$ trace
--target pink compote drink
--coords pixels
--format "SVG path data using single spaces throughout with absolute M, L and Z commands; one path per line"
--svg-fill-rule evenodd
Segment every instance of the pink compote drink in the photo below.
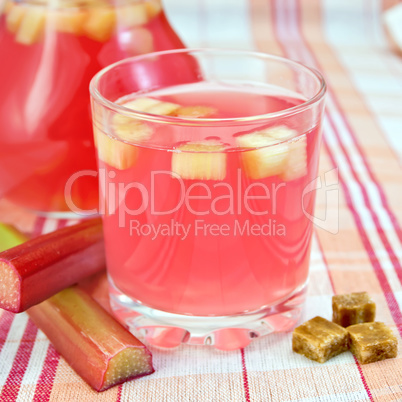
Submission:
M 70 211 L 71 205 L 66 204 L 65 193 L 66 184 L 70 183 L 69 196 L 77 210 L 91 211 L 98 206 L 98 191 L 96 159 L 93 140 L 88 88 L 90 80 L 94 74 L 107 65 L 124 58 L 154 51 L 183 47 L 182 43 L 168 23 L 159 0 L 123 0 L 116 2 L 110 0 L 32 1 L 12 1 L 8 0 L 0 14 L 0 195 L 27 208 L 45 213 Z
M 137 127 L 148 140 L 152 134 L 152 146 L 118 144 L 126 149 L 107 154 L 100 151 L 100 169 L 104 168 L 103 194 L 106 199 L 104 222 L 109 274 L 116 288 L 137 302 L 152 308 L 172 313 L 202 316 L 226 316 L 256 311 L 286 299 L 303 288 L 307 280 L 312 223 L 306 217 L 303 209 L 312 215 L 314 201 L 312 193 L 303 194 L 306 185 L 313 180 L 318 160 L 317 128 L 306 132 L 295 131 L 284 118 L 266 127 L 244 128 L 235 124 L 216 126 L 193 126 L 190 130 L 168 125 L 153 128 Z M 250 88 L 234 88 L 203 83 L 197 83 L 146 94 L 147 99 L 160 100 L 159 112 L 166 106 L 172 116 L 230 119 L 276 112 L 300 104 L 302 99 L 275 96 Z M 131 97 L 123 99 L 128 107 L 141 106 L 141 102 Z M 291 143 L 280 143 L 289 138 Z M 116 135 L 123 129 L 119 126 Z
M 186 49 L 152 54 L 121 61 L 98 73 L 91 82 L 95 145 L 97 149 L 107 265 L 110 286 L 111 306 L 115 315 L 137 334 L 143 335 L 155 346 L 173 347 L 182 343 L 211 345 L 224 350 L 243 348 L 255 337 L 289 329 L 297 322 L 305 296 L 313 226 L 312 219 L 315 195 L 313 182 L 317 175 L 325 83 L 320 74 L 292 61 L 264 54 L 225 50 Z

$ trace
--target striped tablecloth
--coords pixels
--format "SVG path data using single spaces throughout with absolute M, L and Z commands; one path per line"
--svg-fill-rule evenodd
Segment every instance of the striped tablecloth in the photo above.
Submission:
M 377 318 L 392 327 L 402 346 L 402 206 L 402 59 L 390 51 L 381 23 L 381 12 L 398 1 L 362 0 L 165 0 L 165 7 L 173 24 L 188 46 L 252 49 L 286 56 L 321 70 L 329 84 L 320 169 L 322 186 L 318 193 L 317 214 L 319 218 L 314 239 L 311 264 L 311 278 L 303 320 L 319 315 L 331 318 L 331 296 L 336 293 L 367 290 L 377 303 Z M 13 315 L 7 312 L 0 312 L 0 401 L 172 401 L 402 401 L 402 357 L 362 366 L 348 352 L 321 365 L 291 352 L 291 333 L 277 334 L 256 340 L 242 351 L 224 352 L 204 347 L 182 347 L 173 351 L 152 350 L 156 372 L 152 375 L 122 385 L 100 394 L 93 391 L 74 373 L 25 314 Z M 0 220 L 13 223 L 25 231 L 39 233 L 53 230 L 68 223 L 34 217 L 2 200 L 0 204 Z

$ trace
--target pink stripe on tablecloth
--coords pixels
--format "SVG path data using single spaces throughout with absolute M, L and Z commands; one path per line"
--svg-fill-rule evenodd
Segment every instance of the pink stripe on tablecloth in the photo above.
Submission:
M 33 402 L 45 402 L 49 401 L 53 386 L 54 380 L 60 357 L 57 352 L 51 344 L 49 344 L 47 354 L 35 389 L 35 393 L 33 398 Z
M 61 229 L 67 226 L 68 222 L 68 220 L 64 219 L 60 219 L 59 221 L 58 219 L 57 228 L 57 229 Z
M 1 351 L 7 338 L 9 331 L 15 316 L 15 314 L 7 311 L 3 311 L 1 316 L 0 319 L 0 351 Z
M 123 384 L 119 384 L 121 385 L 118 385 L 118 390 L 116 400 L 116 402 L 120 402 L 121 401 L 122 391 Z
M 370 401 L 374 402 L 374 400 L 372 394 L 365 378 L 361 367 L 355 356 L 353 356 L 357 367 L 362 381 L 363 385 L 370 400 Z
M 28 320 L 24 333 L 21 340 L 10 371 L 7 378 L 6 382 L 3 387 L 0 396 L 0 401 L 4 401 L 11 402 L 17 399 L 23 378 L 29 362 L 38 330 L 34 323 L 30 320 Z
M 41 217 L 37 217 L 35 222 L 32 234 L 32 237 L 36 237 L 42 234 L 43 229 L 46 219 L 47 218 Z
M 242 369 L 242 373 L 243 383 L 245 398 L 246 402 L 250 402 L 250 395 L 247 370 L 245 355 L 245 351 L 243 347 L 240 351 L 241 355 Z

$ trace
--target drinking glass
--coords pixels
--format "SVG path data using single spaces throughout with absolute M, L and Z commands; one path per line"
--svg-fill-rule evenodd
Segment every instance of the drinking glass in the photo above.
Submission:
M 290 328 L 297 322 L 305 296 L 308 277 L 315 194 L 308 186 L 317 176 L 325 89 L 324 80 L 318 72 L 296 62 L 275 56 L 243 51 L 194 49 L 162 52 L 127 59 L 107 67 L 92 79 L 91 89 L 95 142 L 98 154 L 99 178 L 111 303 L 116 316 L 152 344 L 171 348 L 182 343 L 211 345 L 226 350 L 244 347 L 254 338 Z

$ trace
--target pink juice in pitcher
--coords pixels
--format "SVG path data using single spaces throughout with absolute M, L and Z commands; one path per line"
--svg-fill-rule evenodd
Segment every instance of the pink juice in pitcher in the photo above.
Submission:
M 109 276 L 116 293 L 120 292 L 138 304 L 169 313 L 198 316 L 228 316 L 253 312 L 280 303 L 303 289 L 307 281 L 312 223 L 306 216 L 313 213 L 314 192 L 304 192 L 307 185 L 313 180 L 317 170 L 319 146 L 318 125 L 305 129 L 311 116 L 304 113 L 292 118 L 280 113 L 305 102 L 300 96 L 290 96 L 251 86 L 234 86 L 217 83 L 200 82 L 175 86 L 122 98 L 117 103 L 142 114 L 139 119 L 118 114 L 110 116 L 110 132 L 106 133 L 99 127 L 95 126 L 95 141 L 98 151 L 105 238 Z M 252 117 L 271 114 L 269 122 L 264 124 Z
M 116 2 L 109 0 L 73 0 L 69 1 L 27 0 L 7 0 L 2 11 L 0 6 L 0 182 L 0 196 L 32 210 L 44 213 L 70 213 L 70 205 L 66 204 L 65 193 L 66 185 L 71 184 L 67 192 L 73 205 L 81 210 L 94 210 L 98 205 L 98 187 L 96 157 L 93 141 L 92 126 L 88 88 L 91 78 L 102 68 L 123 58 L 160 50 L 185 47 L 167 21 L 160 0 L 123 0 Z

